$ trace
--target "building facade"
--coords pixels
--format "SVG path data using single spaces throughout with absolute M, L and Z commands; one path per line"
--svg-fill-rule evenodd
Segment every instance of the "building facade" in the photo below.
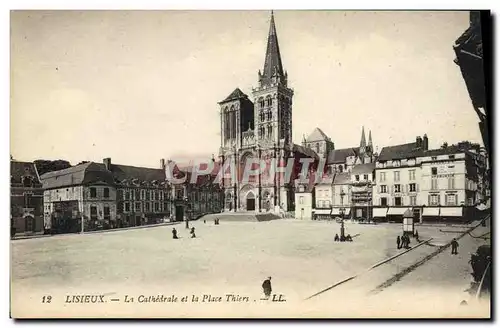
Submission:
M 238 88 L 222 101 L 219 102 L 221 122 L 221 145 L 219 153 L 220 161 L 223 166 L 227 163 L 234 163 L 237 171 L 232 178 L 225 175 L 223 181 L 225 211 L 253 211 L 257 212 L 276 211 L 293 211 L 295 206 L 294 189 L 294 176 L 286 182 L 282 174 L 277 174 L 273 179 L 263 179 L 261 175 L 252 176 L 247 180 L 242 178 L 248 163 L 257 159 L 266 163 L 268 171 L 270 165 L 283 166 L 291 159 L 295 161 L 297 167 L 301 157 L 317 158 L 316 153 L 306 148 L 292 143 L 292 108 L 294 91 L 288 86 L 288 75 L 283 67 L 274 18 L 272 14 L 270 24 L 264 65 L 263 70 L 258 72 L 258 86 L 252 89 L 252 100 Z M 301 171 L 299 166 L 296 171 Z
M 480 172 L 484 172 L 485 160 L 478 160 L 477 155 L 459 144 L 450 146 L 444 145 L 439 149 L 428 149 L 428 136 L 416 137 L 416 142 L 383 148 L 376 164 L 376 176 L 373 200 L 374 207 L 373 216 L 379 220 L 401 221 L 404 213 L 407 209 L 411 209 L 416 220 L 467 220 L 473 216 L 474 207 L 482 198 L 482 193 L 479 188 Z
M 11 174 L 10 189 L 11 231 L 11 238 L 17 235 L 44 234 L 43 213 L 43 191 L 39 176 L 35 164 L 28 162 L 23 162 L 11 160 L 10 165 Z
M 47 173 L 41 176 L 44 192 L 44 222 L 45 228 L 50 234 L 65 233 L 72 233 L 111 228 L 116 227 L 116 190 L 112 175 L 99 163 L 88 162 L 66 169 Z

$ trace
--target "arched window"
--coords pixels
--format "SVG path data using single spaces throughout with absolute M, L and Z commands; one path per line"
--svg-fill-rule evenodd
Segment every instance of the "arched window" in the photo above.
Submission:
M 269 125 L 267 133 L 268 137 L 268 139 L 271 139 L 273 134 L 273 128 L 270 126 Z
M 270 121 L 272 120 L 272 111 L 268 111 L 267 114 L 267 120 Z
M 272 106 L 272 99 L 269 95 L 266 99 L 267 103 L 267 106 L 270 106 L 268 107 Z
M 339 165 L 338 169 L 341 174 L 343 171 L 343 166 L 341 165 Z
M 264 108 L 265 107 L 265 103 L 264 98 L 259 98 L 259 104 L 260 108 Z
M 261 126 L 260 129 L 259 134 L 261 138 L 265 137 L 265 127 Z

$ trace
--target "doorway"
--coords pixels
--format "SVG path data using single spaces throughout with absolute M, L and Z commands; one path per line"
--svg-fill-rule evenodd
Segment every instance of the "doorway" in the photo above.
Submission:
M 255 196 L 251 190 L 247 195 L 246 202 L 246 207 L 247 211 L 254 211 L 255 209 Z
M 175 217 L 176 221 L 183 221 L 184 219 L 184 210 L 183 206 L 181 206 L 177 205 L 175 209 Z

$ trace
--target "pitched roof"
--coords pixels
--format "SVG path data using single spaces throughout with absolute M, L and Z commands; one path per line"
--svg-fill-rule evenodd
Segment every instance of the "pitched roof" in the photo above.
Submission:
M 327 164 L 343 163 L 345 162 L 347 157 L 353 156 L 357 156 L 359 152 L 359 147 L 352 147 L 348 148 L 332 150 L 328 155 Z
M 322 141 L 330 139 L 328 137 L 320 128 L 316 127 L 311 134 L 307 137 L 306 142 Z
M 11 183 L 22 183 L 22 176 L 28 176 L 33 178 L 35 182 L 40 183 L 38 173 L 35 165 L 31 162 L 11 161 L 10 164 Z
M 470 151 L 468 151 L 460 148 L 456 145 L 452 145 L 445 148 L 433 149 L 422 152 L 422 156 L 431 156 L 448 155 L 460 153 L 466 153 Z
M 106 170 L 103 164 L 88 162 L 83 164 L 78 165 L 62 170 L 45 173 L 40 177 L 44 189 L 50 189 L 66 187 L 77 185 L 88 184 L 102 182 L 110 185 L 114 184 L 113 178 L 110 172 Z
M 311 158 L 319 159 L 319 155 L 313 150 L 309 148 L 295 144 L 293 144 L 293 148 L 292 151 L 301 153 Z
M 336 185 L 349 184 L 350 182 L 350 173 L 348 172 L 343 172 L 341 173 L 337 173 L 335 176 L 333 184 Z
M 395 160 L 399 159 L 410 158 L 414 158 L 422 155 L 423 152 L 421 148 L 418 148 L 416 142 L 411 143 L 403 144 L 392 146 L 383 147 L 378 158 L 379 161 Z
M 354 174 L 367 174 L 372 173 L 375 169 L 375 163 L 366 163 L 364 164 L 360 164 L 353 166 L 351 173 Z
M 161 169 L 141 167 L 127 166 L 128 165 L 111 164 L 110 169 L 111 173 L 116 181 L 120 182 L 124 180 L 129 180 L 136 179 L 141 182 L 146 182 L 159 181 L 157 182 L 165 181 L 166 177 L 165 174 L 165 170 Z M 104 164 L 100 164 L 105 169 Z
M 235 90 L 222 101 L 221 100 L 220 104 L 223 103 L 238 99 L 247 98 L 249 97 L 238 88 L 235 89 Z
M 274 19 L 274 15 L 272 13 L 270 24 L 265 61 L 263 70 L 262 75 L 262 84 L 267 85 L 271 83 L 275 70 L 279 77 L 280 76 L 284 76 L 284 72 L 282 63 L 276 30 Z

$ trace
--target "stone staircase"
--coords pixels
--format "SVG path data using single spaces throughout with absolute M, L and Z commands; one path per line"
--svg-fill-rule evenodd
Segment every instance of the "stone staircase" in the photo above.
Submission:
M 222 222 L 226 221 L 227 222 L 260 222 L 281 219 L 281 218 L 278 214 L 268 212 L 266 213 L 244 212 L 225 212 L 221 213 L 208 214 L 198 219 L 199 221 L 204 220 L 208 222 L 213 222 L 217 218 Z

